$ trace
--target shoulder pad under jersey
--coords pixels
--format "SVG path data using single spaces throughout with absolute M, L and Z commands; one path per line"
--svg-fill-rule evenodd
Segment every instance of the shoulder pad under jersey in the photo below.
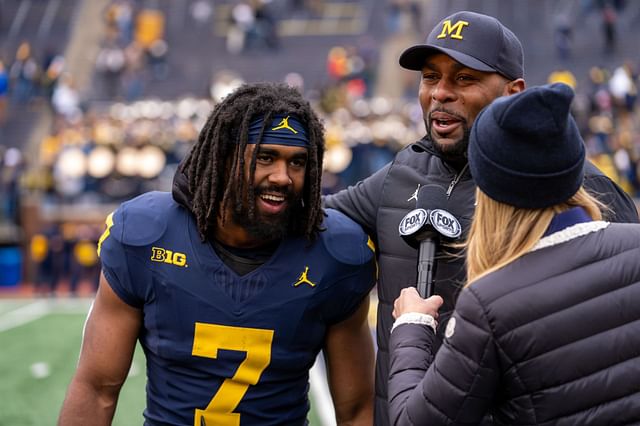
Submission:
M 124 203 L 117 208 L 109 220 L 107 220 L 107 226 L 111 225 L 110 233 L 115 239 L 124 244 L 132 246 L 142 246 L 150 244 L 160 238 L 166 230 L 170 212 L 172 207 L 176 205 L 170 193 L 154 191 L 144 194 Z
M 343 263 L 354 265 L 359 265 L 364 264 L 370 261 L 374 255 L 375 249 L 373 243 L 368 236 L 359 225 L 348 217 L 337 210 L 329 209 L 325 209 L 327 216 L 323 223 L 324 231 L 320 233 L 320 238 L 331 255 L 337 260 Z

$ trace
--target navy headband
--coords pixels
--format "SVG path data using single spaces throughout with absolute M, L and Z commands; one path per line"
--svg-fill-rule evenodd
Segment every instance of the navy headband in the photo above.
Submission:
M 309 142 L 306 130 L 302 124 L 295 116 L 287 115 L 277 115 L 272 118 L 271 123 L 265 126 L 261 144 L 269 144 L 293 146 L 308 147 Z M 247 144 L 256 144 L 263 125 L 263 116 L 252 122 L 249 126 Z

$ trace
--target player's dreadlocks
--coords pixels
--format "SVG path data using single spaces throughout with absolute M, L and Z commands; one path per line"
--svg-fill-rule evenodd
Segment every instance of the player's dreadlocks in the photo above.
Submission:
M 321 203 L 321 179 L 324 148 L 324 131 L 321 123 L 309 104 L 296 89 L 283 84 L 269 83 L 256 83 L 242 85 L 214 108 L 199 135 L 198 140 L 178 170 L 186 176 L 191 197 L 191 205 L 202 240 L 213 235 L 218 213 L 224 211 L 229 202 L 238 213 L 243 209 L 243 194 L 248 193 L 248 213 L 250 220 L 255 218 L 255 189 L 253 184 L 257 155 L 265 128 L 275 115 L 294 115 L 306 126 L 309 143 L 307 166 L 302 201 L 304 207 L 301 215 L 293 215 L 289 229 L 292 234 L 314 239 L 320 230 L 323 214 Z M 264 117 L 263 124 L 249 167 L 250 180 L 244 179 L 246 166 L 243 156 L 247 145 L 249 124 L 258 117 Z

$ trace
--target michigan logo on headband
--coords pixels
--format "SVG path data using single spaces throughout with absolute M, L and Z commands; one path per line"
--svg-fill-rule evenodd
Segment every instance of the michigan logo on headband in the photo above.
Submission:
M 309 142 L 306 129 L 296 117 L 291 115 L 275 115 L 269 124 L 264 126 L 264 130 L 260 144 L 269 144 L 295 146 L 307 147 Z M 247 144 L 253 144 L 257 143 L 260 132 L 263 127 L 263 116 L 252 122 L 249 126 L 248 140 Z

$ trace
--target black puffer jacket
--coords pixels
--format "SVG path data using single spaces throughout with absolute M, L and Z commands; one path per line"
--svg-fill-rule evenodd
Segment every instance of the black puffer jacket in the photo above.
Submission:
M 430 367 L 434 334 L 427 326 L 411 324 L 399 325 L 391 335 L 391 362 L 389 384 L 390 413 L 394 425 L 432 425 L 477 424 L 487 414 L 491 414 L 495 424 L 542 425 L 640 425 L 640 260 L 640 225 L 586 222 L 540 240 L 549 245 L 531 252 L 503 268 L 478 280 L 461 293 L 453 315 L 446 325 L 446 339 Z
M 398 225 L 406 213 L 416 207 L 415 194 L 419 185 L 434 184 L 450 190 L 449 204 L 462 224 L 463 232 L 467 232 L 474 208 L 475 185 L 467 169 L 458 172 L 436 155 L 429 140 L 422 140 L 407 147 L 398 153 L 394 161 L 363 181 L 336 194 L 325 197 L 325 206 L 341 211 L 363 226 L 376 243 L 379 267 L 377 326 L 376 398 L 375 425 L 388 425 L 387 404 L 388 351 L 388 339 L 393 320 L 391 313 L 394 301 L 399 295 L 402 288 L 416 285 L 417 275 L 417 251 L 406 244 L 398 234 Z M 613 210 L 614 214 L 609 219 L 615 222 L 638 222 L 638 215 L 634 203 L 623 191 L 591 164 L 587 163 L 585 173 L 585 187 L 595 194 Z M 436 254 L 435 292 L 444 297 L 445 303 L 441 311 L 441 324 L 445 322 L 454 305 L 456 296 L 465 281 L 464 259 L 439 250 Z

